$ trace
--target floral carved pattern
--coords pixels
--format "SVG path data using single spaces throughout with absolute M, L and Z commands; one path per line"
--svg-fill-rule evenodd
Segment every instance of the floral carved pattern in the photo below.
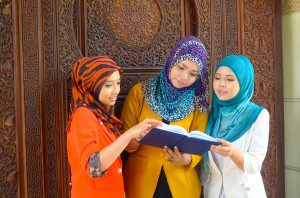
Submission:
M 16 157 L 17 155 L 16 144 L 15 109 L 14 104 L 15 100 L 14 89 L 14 78 L 13 55 L 13 36 L 11 31 L 12 27 L 12 0 L 5 0 L 0 2 L 0 124 L 0 192 L 0 197 L 17 197 L 18 190 L 17 179 L 17 161 Z
M 268 153 L 264 162 L 262 173 L 265 186 L 267 193 L 267 197 L 277 197 L 279 188 L 278 183 L 278 169 L 274 167 L 278 167 L 277 154 L 278 150 L 277 149 L 278 142 L 277 141 L 277 133 L 275 129 L 276 123 L 275 117 L 276 107 L 276 103 L 275 99 L 276 93 L 280 90 L 276 90 L 275 84 L 276 80 L 275 67 L 275 52 L 274 47 L 276 46 L 275 41 L 275 32 L 276 34 L 274 17 L 275 15 L 272 1 L 264 0 L 248 1 L 244 0 L 244 36 L 245 34 L 244 43 L 244 50 L 246 54 L 252 62 L 255 69 L 255 88 L 254 101 L 260 105 L 268 109 L 270 113 L 270 129 Z
M 88 55 L 108 55 L 125 68 L 144 68 L 162 66 L 166 60 L 171 49 L 180 38 L 180 1 L 154 1 L 150 0 L 144 1 L 120 1 L 92 0 L 87 2 L 88 14 L 88 23 L 87 28 L 88 36 Z M 115 13 L 108 13 L 111 9 Z

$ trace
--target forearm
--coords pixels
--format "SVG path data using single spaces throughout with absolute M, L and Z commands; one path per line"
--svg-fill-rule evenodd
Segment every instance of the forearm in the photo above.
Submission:
M 114 161 L 119 157 L 121 153 L 126 147 L 132 138 L 131 135 L 125 132 L 114 141 L 113 143 L 106 147 L 101 150 L 100 154 L 101 170 L 105 170 L 109 168 Z
M 243 153 L 241 153 L 238 149 L 234 148 L 231 155 L 230 156 L 231 160 L 237 165 L 240 170 L 244 171 L 244 157 Z

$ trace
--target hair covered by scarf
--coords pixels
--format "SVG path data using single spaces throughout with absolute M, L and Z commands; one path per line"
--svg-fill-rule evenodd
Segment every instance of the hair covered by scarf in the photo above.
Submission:
M 148 79 L 142 83 L 143 94 L 148 105 L 156 114 L 169 121 L 176 121 L 184 119 L 186 117 L 196 109 L 197 109 L 202 113 L 206 112 L 208 108 L 208 100 L 209 94 L 208 77 L 206 63 L 207 54 L 204 45 L 198 38 L 191 36 L 186 36 L 173 48 L 166 62 L 164 67 L 156 77 Z M 199 73 L 198 77 L 192 85 L 182 88 L 178 88 L 174 87 L 170 79 L 170 74 L 171 70 L 175 65 L 184 60 L 188 60 L 192 61 L 197 65 Z
M 69 125 L 73 114 L 76 109 L 81 106 L 85 106 L 91 110 L 103 123 L 107 128 L 113 132 L 118 132 L 121 126 L 121 121 L 113 115 L 114 110 L 114 106 L 106 106 L 100 103 L 99 96 L 101 89 L 105 82 L 114 72 L 119 71 L 121 76 L 123 72 L 120 66 L 118 66 L 111 58 L 100 56 L 95 57 L 84 57 L 78 60 L 74 65 L 73 70 L 71 74 L 72 83 L 73 83 L 72 89 L 72 93 L 70 105 L 70 114 Z
M 231 56 L 224 57 L 217 66 L 215 72 L 221 67 L 225 66 L 232 70 L 236 77 L 239 83 L 240 89 L 237 95 L 231 99 L 223 101 L 219 100 L 214 91 L 213 94 L 211 109 L 209 119 L 206 130 L 207 134 L 215 138 L 219 138 L 225 140 L 229 142 L 234 142 L 242 136 L 248 131 L 259 115 L 263 109 L 263 107 L 259 106 L 252 102 L 250 102 L 254 92 L 254 70 L 252 65 L 249 59 L 242 55 L 229 55 Z M 206 168 L 206 166 L 208 155 L 206 152 L 204 159 L 204 164 Z

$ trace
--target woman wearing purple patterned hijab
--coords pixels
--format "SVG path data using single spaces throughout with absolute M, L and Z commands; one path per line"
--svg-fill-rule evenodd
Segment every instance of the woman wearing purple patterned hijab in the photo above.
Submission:
M 205 131 L 208 117 L 207 115 L 209 91 L 206 63 L 207 54 L 203 43 L 195 37 L 191 36 L 185 36 L 172 50 L 166 62 L 164 67 L 158 75 L 134 86 L 130 91 L 123 106 L 121 118 L 125 130 L 147 118 L 161 120 L 166 124 L 182 126 L 188 132 L 195 130 L 201 131 Z M 201 156 L 192 155 L 179 152 L 177 147 L 171 149 L 167 147 L 163 149 L 141 144 L 133 140 L 126 149 L 131 153 L 124 170 L 124 179 L 126 196 L 130 198 L 147 197 L 200 197 L 201 187 L 199 180 L 196 173 L 195 167 L 201 159 Z

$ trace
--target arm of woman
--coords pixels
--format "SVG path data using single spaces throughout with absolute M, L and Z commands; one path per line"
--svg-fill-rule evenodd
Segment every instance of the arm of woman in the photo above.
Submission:
M 232 144 L 224 140 L 218 140 L 222 143 L 221 146 L 212 146 L 211 150 L 223 156 L 227 156 L 231 158 L 234 163 L 238 166 L 240 170 L 244 171 L 245 173 L 252 174 L 261 171 L 262 164 L 264 160 L 267 151 L 269 135 L 269 113 L 265 108 L 260 114 L 257 119 L 254 126 L 249 147 L 245 153 L 243 153 L 237 149 L 232 146 Z
M 129 129 L 113 142 L 107 146 L 106 141 L 102 135 L 96 135 L 99 133 L 98 128 L 98 120 L 92 111 L 91 111 L 86 108 L 78 108 L 74 114 L 72 119 L 70 139 L 71 139 L 72 145 L 70 145 L 75 151 L 76 155 L 79 157 L 81 165 L 87 170 L 91 177 L 98 177 L 102 176 L 106 169 L 117 159 L 120 154 L 125 148 L 129 142 L 133 137 L 138 139 L 142 137 L 152 128 L 162 124 L 161 122 L 151 119 L 147 119 L 135 126 Z
M 139 82 L 138 84 L 131 88 L 130 92 L 129 92 L 123 105 L 123 107 L 120 120 L 122 121 L 123 131 L 123 132 L 127 130 L 133 126 L 139 123 L 139 117 L 141 112 L 143 101 L 143 96 L 141 90 L 142 90 L 141 86 L 143 85 Z M 134 139 L 132 139 L 128 145 L 126 149 L 129 153 L 133 152 L 139 147 L 140 143 Z
M 168 161 L 173 163 L 177 165 L 185 166 L 187 168 L 195 168 L 195 166 L 199 163 L 202 158 L 202 156 L 194 155 L 195 154 L 180 153 L 179 149 L 176 147 L 174 147 L 174 150 L 172 150 L 166 146 L 165 145 L 164 150 Z M 192 122 L 190 126 L 189 131 L 191 131 L 195 130 L 204 132 L 206 128 L 208 117 L 208 113 L 201 114 L 198 110 L 195 110 L 194 113 Z

